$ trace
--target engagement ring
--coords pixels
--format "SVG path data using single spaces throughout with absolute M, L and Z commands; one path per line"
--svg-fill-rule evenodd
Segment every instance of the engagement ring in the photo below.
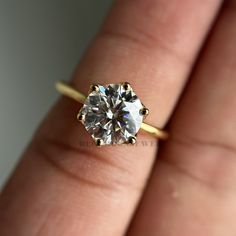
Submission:
M 75 100 L 83 105 L 76 118 L 85 126 L 85 128 L 94 140 L 97 146 L 121 144 L 126 143 L 135 144 L 138 131 L 141 129 L 153 135 L 159 139 L 166 140 L 168 137 L 168 133 L 158 128 L 143 122 L 143 121 L 149 113 L 149 111 L 142 103 L 133 90 L 130 84 L 127 82 L 116 84 L 100 85 L 96 84 L 91 86 L 87 97 L 75 89 L 64 82 L 58 81 L 56 85 L 57 90 L 64 95 Z

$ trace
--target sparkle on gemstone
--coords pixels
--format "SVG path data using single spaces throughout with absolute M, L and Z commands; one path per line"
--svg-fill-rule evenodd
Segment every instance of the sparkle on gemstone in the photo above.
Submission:
M 124 88 L 123 84 L 110 84 L 108 85 L 98 85 L 99 89 L 98 91 L 92 91 L 86 99 L 84 104 L 79 113 L 79 115 L 83 115 L 84 118 L 83 123 L 87 131 L 90 133 L 94 140 L 102 140 L 103 144 L 118 144 L 127 143 L 130 137 L 134 137 L 137 133 L 141 126 L 144 117 L 140 113 L 140 111 L 143 107 L 142 103 L 133 91 L 131 87 L 128 90 Z

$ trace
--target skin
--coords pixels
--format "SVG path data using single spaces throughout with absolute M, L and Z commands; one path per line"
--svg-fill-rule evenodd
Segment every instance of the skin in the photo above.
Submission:
M 86 94 L 91 83 L 113 83 L 128 80 L 133 86 L 135 91 L 151 112 L 146 121 L 161 128 L 167 125 L 172 137 L 157 150 L 156 139 L 140 131 L 138 138 L 140 143 L 145 142 L 149 145 L 109 147 L 98 148 L 81 144 L 91 142 L 91 138 L 75 118 L 80 108 L 77 103 L 67 98 L 61 98 L 41 124 L 12 176 L 0 196 L 0 236 L 34 236 L 75 235 L 118 236 L 122 235 L 135 236 L 151 235 L 166 236 L 235 236 L 236 232 L 235 218 L 236 212 L 236 164 L 235 159 L 236 141 L 236 101 L 235 97 L 236 79 L 236 2 L 232 0 L 223 3 L 219 0 L 135 0 L 118 0 L 114 4 L 101 30 L 85 54 L 72 79 L 73 85 Z

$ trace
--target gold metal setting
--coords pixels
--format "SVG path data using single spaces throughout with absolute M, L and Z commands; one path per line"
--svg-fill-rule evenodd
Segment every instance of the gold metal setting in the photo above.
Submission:
M 97 139 L 96 142 L 97 147 L 98 146 L 102 146 L 103 145 L 103 141 L 101 139 Z
M 133 146 L 136 142 L 136 137 L 130 137 L 128 141 L 128 143 L 132 144 Z
M 90 88 L 90 92 L 95 92 L 99 91 L 99 86 L 95 84 L 93 85 L 91 85 Z
M 128 82 L 124 82 L 123 85 L 124 89 L 128 91 L 129 90 L 131 90 L 131 86 Z
M 83 104 L 86 98 L 86 96 L 75 89 L 66 83 L 61 81 L 57 81 L 59 82 L 56 82 L 56 89 L 62 94 L 73 99 L 78 102 Z M 158 139 L 164 140 L 168 139 L 169 135 L 167 132 L 160 129 L 149 124 L 143 122 L 141 126 L 141 129 L 156 137 Z M 149 114 L 149 110 L 148 109 L 144 107 L 144 108 L 140 110 L 140 114 L 145 116 Z M 131 88 L 130 83 L 126 82 L 122 84 L 126 90 L 132 89 Z M 99 89 L 98 85 L 93 85 L 90 87 L 90 91 L 98 91 Z M 129 143 L 134 144 L 136 143 L 136 137 L 132 137 L 129 139 Z M 82 114 L 78 114 L 77 119 L 83 123 L 84 118 Z M 96 141 L 96 145 L 99 146 L 103 145 L 102 140 L 98 139 Z
M 77 116 L 78 121 L 81 121 L 79 122 L 84 123 L 85 117 L 85 115 L 79 113 Z
M 144 107 L 140 110 L 140 114 L 144 116 L 147 116 L 149 114 L 149 110 L 145 107 Z

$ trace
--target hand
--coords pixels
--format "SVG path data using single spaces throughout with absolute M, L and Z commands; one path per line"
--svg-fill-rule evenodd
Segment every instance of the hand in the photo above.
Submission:
M 226 1 L 221 9 L 221 0 L 171 0 L 118 0 L 114 5 L 102 29 L 88 50 L 73 77 L 73 82 L 80 91 L 86 93 L 91 83 L 114 83 L 129 80 L 140 98 L 150 111 L 147 121 L 159 127 L 164 127 L 171 117 L 168 127 L 171 134 L 169 141 L 162 145 L 157 155 L 156 140 L 147 134 L 139 133 L 139 146 L 106 146 L 99 148 L 81 145 L 92 140 L 84 128 L 74 119 L 79 108 L 78 103 L 63 97 L 54 107 L 37 132 L 10 180 L 0 196 L 0 235 L 5 236 L 76 236 L 119 236 L 125 234 L 131 236 L 231 236 L 235 236 L 236 194 L 236 98 L 236 1 Z M 198 56 L 204 42 L 204 49 L 198 58 Z M 211 29 L 216 18 L 216 25 Z

